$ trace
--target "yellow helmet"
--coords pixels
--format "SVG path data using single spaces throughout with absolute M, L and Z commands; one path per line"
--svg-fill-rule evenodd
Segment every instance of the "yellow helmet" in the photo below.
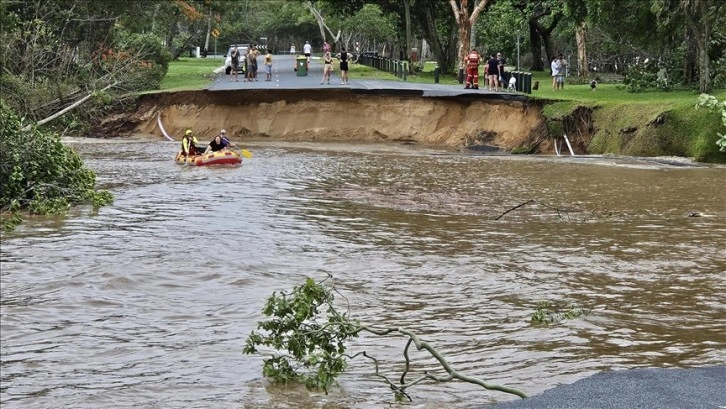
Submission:
M 187 129 L 185 133 L 185 135 L 190 135 L 192 134 L 192 130 L 191 129 Z

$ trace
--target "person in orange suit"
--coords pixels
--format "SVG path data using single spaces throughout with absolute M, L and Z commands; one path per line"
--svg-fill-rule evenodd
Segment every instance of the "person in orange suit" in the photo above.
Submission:
M 476 49 L 472 49 L 470 53 L 465 57 L 465 63 L 467 74 L 465 89 L 478 89 L 478 68 L 481 62 L 481 57 Z

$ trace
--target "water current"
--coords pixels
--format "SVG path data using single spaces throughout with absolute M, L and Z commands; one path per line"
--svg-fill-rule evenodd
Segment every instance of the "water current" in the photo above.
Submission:
M 348 298 L 353 315 L 366 323 L 410 329 L 434 345 L 458 371 L 532 394 L 603 371 L 642 367 L 693 367 L 726 363 L 726 167 L 678 166 L 646 159 L 483 156 L 408 146 L 259 142 L 247 146 L 255 156 L 238 167 L 199 168 L 176 166 L 171 159 L 177 144 L 141 141 L 79 141 L 69 141 L 98 175 L 99 186 L 113 191 L 116 202 L 97 211 L 79 207 L 64 217 L 29 219 L 14 232 L 3 235 L 1 250 L 1 399 L 3 408 L 464 408 L 520 398 L 465 383 L 424 384 L 410 390 L 414 402 L 397 404 L 368 361 L 354 361 L 331 394 L 310 393 L 299 387 L 270 385 L 261 375 L 261 356 L 243 355 L 242 345 L 261 317 L 263 302 L 273 291 L 289 289 L 309 276 L 320 280 L 331 273 L 337 288 Z M 350 345 L 351 351 L 365 350 L 381 360 L 383 372 L 396 379 L 402 368 L 403 338 L 364 336 Z M 589 312 L 582 317 L 542 326 L 529 322 L 538 302 L 547 300 L 562 306 L 577 305 Z M 414 352 L 414 371 L 439 369 L 425 353 Z

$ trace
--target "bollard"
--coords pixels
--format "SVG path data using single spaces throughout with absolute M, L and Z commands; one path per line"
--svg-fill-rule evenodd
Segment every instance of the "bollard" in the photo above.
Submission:
M 524 76 L 524 87 L 523 89 L 525 93 L 530 94 L 531 94 L 531 85 L 532 74 L 530 73 L 525 73 Z
M 522 92 L 524 88 L 522 87 L 524 86 L 523 81 L 523 72 L 519 72 L 518 70 L 517 75 L 517 84 L 516 88 L 518 92 Z
M 440 69 L 437 65 L 434 70 L 434 79 L 436 84 L 440 83 L 439 82 Z
M 462 68 L 460 68 L 458 74 L 458 82 L 459 84 L 463 84 L 464 80 L 464 69 Z
M 407 77 L 408 69 L 409 69 L 408 62 L 404 62 L 404 68 L 402 74 L 403 81 L 407 81 Z

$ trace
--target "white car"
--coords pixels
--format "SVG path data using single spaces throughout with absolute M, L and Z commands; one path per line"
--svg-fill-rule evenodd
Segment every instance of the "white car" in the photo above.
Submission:
M 225 64 L 225 72 L 228 76 L 230 74 L 232 69 L 231 60 L 231 52 L 234 46 L 237 47 L 240 54 L 238 70 L 238 74 L 245 74 L 245 60 L 247 53 L 249 49 L 249 44 L 231 44 L 226 55 Z

